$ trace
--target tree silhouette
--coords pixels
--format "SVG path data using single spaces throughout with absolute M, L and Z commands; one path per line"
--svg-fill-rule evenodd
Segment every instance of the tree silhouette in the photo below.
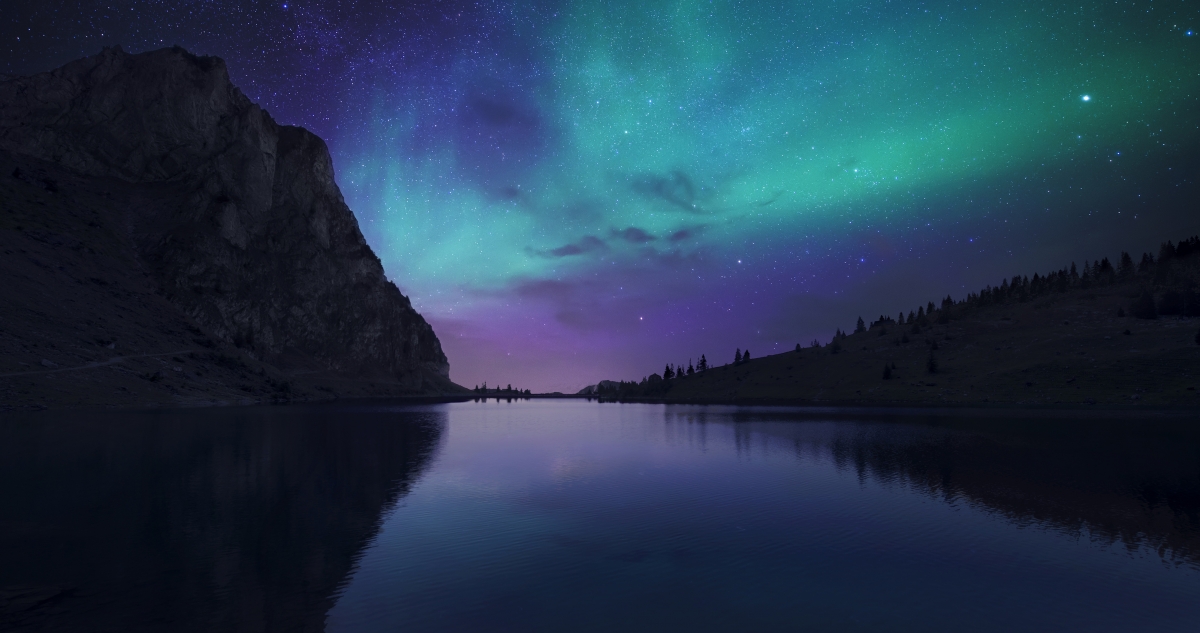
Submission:
M 735 364 L 740 364 L 742 361 L 742 353 L 740 349 L 741 348 L 738 348 L 735 354 Z
M 1130 312 L 1134 317 L 1142 319 L 1153 319 L 1157 318 L 1157 313 L 1155 303 L 1153 297 L 1148 290 L 1143 290 L 1141 295 L 1131 306 Z
M 743 362 L 749 361 L 750 359 L 750 354 L 749 350 L 744 351 L 742 357 Z
M 1158 305 L 1158 313 L 1162 315 L 1176 315 L 1183 314 L 1185 310 L 1185 296 L 1181 293 L 1173 291 L 1168 291 L 1162 295 Z
M 691 376 L 695 374 L 695 370 L 690 360 L 689 359 L 689 363 L 687 371 L 687 375 Z
M 866 331 L 865 323 L 861 316 L 858 317 L 855 329 L 855 333 L 861 333 Z
M 1134 264 L 1132 258 L 1129 253 L 1122 251 L 1119 260 L 1117 272 L 1123 276 L 1134 273 Z
M 1195 317 L 1200 316 L 1200 294 L 1190 288 L 1185 294 L 1184 299 L 1184 308 L 1182 314 L 1189 317 Z
M 669 363 L 665 367 L 663 375 L 663 378 L 668 380 L 673 378 L 674 374 Z

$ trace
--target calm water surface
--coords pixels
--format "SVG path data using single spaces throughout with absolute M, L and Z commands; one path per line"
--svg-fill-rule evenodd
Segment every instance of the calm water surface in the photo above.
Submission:
M 1200 424 L 1193 415 L 1152 418 L 1037 416 L 1031 413 L 937 414 L 603 404 L 574 401 L 491 402 L 425 406 L 347 405 L 150 413 L 9 415 L 0 420 L 0 630 L 487 631 L 1161 631 L 1200 630 Z

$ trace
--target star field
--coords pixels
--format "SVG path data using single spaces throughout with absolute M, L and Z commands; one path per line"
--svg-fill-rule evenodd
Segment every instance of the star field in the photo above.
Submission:
M 469 387 L 484 382 L 570 392 L 601 379 L 634 379 L 705 354 L 711 362 L 729 362 L 736 347 L 763 356 L 851 327 L 856 317 L 892 314 L 949 294 L 957 297 L 1003 278 L 1158 245 L 1200 231 L 1200 48 L 1200 5 L 1190 2 L 833 2 L 639 2 L 479 3 L 269 2 L 40 3 L 5 13 L 2 72 L 39 72 L 118 43 L 131 52 L 175 45 L 226 59 L 234 82 L 282 123 L 307 127 L 329 141 L 342 191 L 386 270 L 435 328 L 451 362 L 451 378 Z

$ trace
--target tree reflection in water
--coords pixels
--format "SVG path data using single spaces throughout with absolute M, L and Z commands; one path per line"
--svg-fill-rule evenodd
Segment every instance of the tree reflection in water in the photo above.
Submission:
M 937 413 L 821 412 L 778 409 L 740 409 L 729 418 L 697 410 L 675 413 L 680 420 L 733 420 L 738 448 L 752 451 L 754 435 L 789 439 L 799 453 L 830 457 L 840 469 L 855 471 L 861 480 L 869 477 L 885 485 L 905 486 L 950 503 L 963 503 L 1003 515 L 1015 523 L 1035 525 L 1108 543 L 1120 542 L 1133 551 L 1144 547 L 1156 551 L 1165 562 L 1200 567 L 1200 426 L 1184 416 L 1135 417 L 1116 414 L 1100 417 L 1092 416 L 991 412 L 972 414 Z

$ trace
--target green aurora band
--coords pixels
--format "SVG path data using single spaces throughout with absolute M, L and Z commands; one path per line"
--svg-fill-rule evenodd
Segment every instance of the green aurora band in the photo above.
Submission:
M 690 2 L 574 2 L 556 9 L 511 10 L 505 32 L 414 78 L 376 69 L 352 91 L 363 112 L 342 122 L 362 129 L 334 143 L 341 183 L 389 272 L 436 326 L 451 356 L 454 378 L 469 386 L 491 378 L 566 391 L 603 378 L 634 378 L 704 352 L 723 361 L 735 346 L 784 349 L 866 314 L 891 313 L 963 285 L 970 290 L 1010 273 L 1063 265 L 1063 257 L 1113 254 L 1059 249 L 1046 261 L 1015 235 L 1090 233 L 1093 247 L 1135 247 L 1196 226 L 1196 218 L 1169 205 L 1144 230 L 1114 219 L 1147 165 L 1186 165 L 1196 149 L 1200 66 L 1187 3 L 1121 4 L 1082 8 L 1061 3 L 921 4 L 890 2 L 762 3 Z M 796 303 L 795 296 L 849 294 L 836 315 Z M 978 274 L 942 269 L 1013 249 L 1030 257 L 977 266 Z M 922 281 L 900 288 L 887 270 L 915 271 Z M 913 238 L 918 227 L 934 227 L 936 237 Z M 864 247 L 881 239 L 890 245 L 882 251 Z M 883 301 L 871 284 L 892 288 Z M 718 307 L 746 306 L 739 316 Z

